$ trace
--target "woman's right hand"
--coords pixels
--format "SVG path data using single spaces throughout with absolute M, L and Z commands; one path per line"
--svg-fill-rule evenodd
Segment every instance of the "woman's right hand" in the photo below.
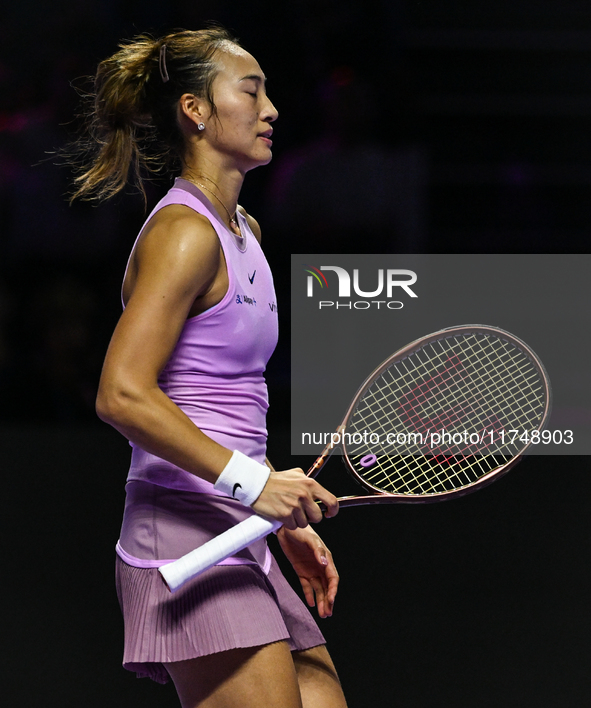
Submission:
M 334 516 L 338 513 L 338 501 L 336 497 L 313 479 L 306 476 L 302 469 L 297 468 L 283 471 L 272 471 L 266 484 L 257 500 L 251 506 L 257 514 L 279 520 L 287 529 L 305 528 L 309 523 L 316 523 L 322 520 L 322 512 L 315 500 L 322 501 L 327 508 L 326 515 L 327 519 Z

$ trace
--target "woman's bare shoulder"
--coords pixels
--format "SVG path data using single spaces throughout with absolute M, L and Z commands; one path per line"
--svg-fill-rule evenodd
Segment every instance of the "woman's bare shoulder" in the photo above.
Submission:
M 148 284 L 149 290 L 165 283 L 180 293 L 188 291 L 195 297 L 208 290 L 218 274 L 221 256 L 219 239 L 213 227 L 207 218 L 189 208 L 182 205 L 170 205 L 161 209 L 149 220 L 133 253 L 124 288 L 124 300 L 128 299 L 138 283 Z
M 138 246 L 149 251 L 156 250 L 163 254 L 167 252 L 182 251 L 185 255 L 189 255 L 195 251 L 219 249 L 219 240 L 216 232 L 208 218 L 187 206 L 178 204 L 172 204 L 161 209 L 150 219 L 145 228 Z

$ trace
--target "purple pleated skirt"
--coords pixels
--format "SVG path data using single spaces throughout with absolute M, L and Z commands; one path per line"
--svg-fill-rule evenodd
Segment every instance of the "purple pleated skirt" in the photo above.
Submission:
M 117 557 L 116 573 L 117 591 L 124 618 L 125 633 L 123 667 L 142 677 L 148 677 L 163 684 L 170 680 L 164 664 L 198 657 L 231 649 L 259 646 L 286 639 L 291 650 L 303 650 L 326 643 L 309 611 L 287 582 L 274 559 L 267 577 L 257 565 L 216 566 L 174 594 L 167 590 L 157 570 L 132 567 Z

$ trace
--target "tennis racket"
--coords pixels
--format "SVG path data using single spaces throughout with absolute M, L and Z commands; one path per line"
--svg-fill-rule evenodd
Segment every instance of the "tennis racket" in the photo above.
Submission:
M 358 390 L 341 424 L 307 474 L 313 478 L 318 474 L 336 447 L 342 448 L 344 462 L 355 479 L 369 494 L 339 498 L 340 507 L 382 503 L 422 503 L 450 499 L 475 491 L 503 475 L 515 464 L 540 433 L 549 418 L 551 402 L 550 384 L 544 367 L 531 348 L 512 334 L 492 326 L 476 325 L 448 328 L 418 339 L 395 353 L 374 370 Z M 279 522 L 254 515 L 180 559 L 159 569 L 169 589 L 174 592 L 187 581 L 280 527 Z

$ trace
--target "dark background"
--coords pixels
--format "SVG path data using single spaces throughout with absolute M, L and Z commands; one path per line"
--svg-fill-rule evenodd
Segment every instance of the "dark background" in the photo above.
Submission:
M 141 199 L 131 193 L 99 208 L 64 201 L 69 174 L 46 155 L 71 136 L 77 96 L 71 85 L 115 49 L 119 39 L 178 27 L 197 28 L 213 18 L 228 26 L 257 57 L 269 79 L 269 92 L 281 114 L 275 129 L 273 164 L 248 176 L 241 201 L 262 223 L 266 251 L 276 274 L 283 338 L 269 371 L 271 404 L 269 457 L 281 468 L 310 461 L 289 456 L 289 258 L 291 252 L 586 253 L 591 220 L 591 11 L 585 1 L 503 0 L 496 2 L 293 0 L 289 3 L 107 0 L 88 4 L 68 0 L 46 3 L 22 0 L 3 9 L 0 36 L 0 463 L 4 476 L 4 691 L 6 705 L 23 707 L 49 702 L 65 706 L 176 706 L 173 689 L 135 679 L 119 667 L 122 633 L 112 576 L 129 449 L 125 440 L 95 419 L 93 403 L 102 358 L 120 309 L 118 290 L 129 249 L 145 216 Z M 586 510 L 591 483 L 589 459 L 530 458 L 495 485 L 471 497 L 439 506 L 348 510 L 321 528 L 337 558 L 344 581 L 333 618 L 322 623 L 352 707 L 580 706 L 589 703 L 589 534 Z M 335 491 L 351 492 L 334 460 L 324 480 Z M 150 207 L 168 185 L 150 187 Z M 587 303 L 576 303 L 584 327 L 588 327 Z

